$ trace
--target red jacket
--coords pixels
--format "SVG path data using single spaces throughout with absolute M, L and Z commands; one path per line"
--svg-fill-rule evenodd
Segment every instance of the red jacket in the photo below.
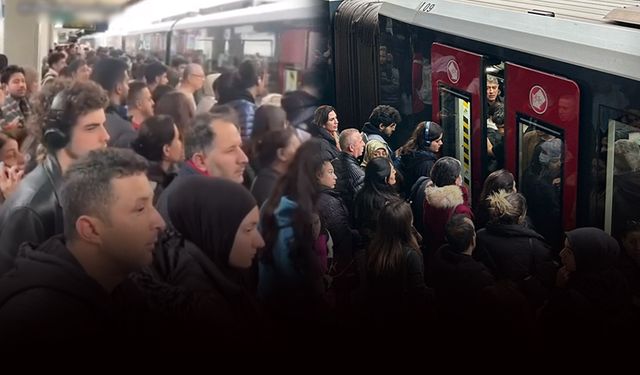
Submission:
M 423 204 L 423 218 L 425 238 L 423 240 L 427 250 L 431 253 L 435 251 L 446 242 L 445 235 L 445 227 L 449 219 L 456 214 L 463 214 L 473 220 L 474 217 L 469 203 L 468 190 L 465 186 L 450 185 L 442 187 L 437 187 L 430 183 L 425 189 L 425 200 Z

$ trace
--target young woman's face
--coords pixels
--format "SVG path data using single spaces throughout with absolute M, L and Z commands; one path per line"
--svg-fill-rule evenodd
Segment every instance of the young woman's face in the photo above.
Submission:
M 320 185 L 331 189 L 335 188 L 337 178 L 334 172 L 333 166 L 330 162 L 326 161 L 323 165 L 322 169 L 318 176 L 318 181 Z
M 390 175 L 387 181 L 388 184 L 392 186 L 396 184 L 396 169 L 391 164 L 391 170 Z
M 438 153 L 443 143 L 443 141 L 442 134 L 439 138 L 433 141 L 432 140 L 428 149 L 434 153 Z
M 378 148 L 380 149 L 375 150 L 373 154 L 373 158 L 382 157 L 388 157 L 388 153 L 386 149 L 382 148 Z
M 251 267 L 254 258 L 258 250 L 265 245 L 263 238 L 257 228 L 259 217 L 259 210 L 257 206 L 251 210 L 243 220 L 237 230 L 232 249 L 229 255 L 229 265 L 236 268 L 246 269 Z

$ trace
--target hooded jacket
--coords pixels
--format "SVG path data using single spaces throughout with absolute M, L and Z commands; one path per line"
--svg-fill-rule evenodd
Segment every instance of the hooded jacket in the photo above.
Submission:
M 54 156 L 48 155 L 44 162 L 25 177 L 18 188 L 0 208 L 0 276 L 10 269 L 22 243 L 29 242 L 39 244 L 56 234 L 60 234 L 63 230 L 62 213 L 60 205 L 60 190 L 62 182 L 62 175 L 59 163 Z
M 0 334 L 1 346 L 10 345 L 13 350 L 22 345 L 33 347 L 38 343 L 61 345 L 67 349 L 68 345 L 82 347 L 92 343 L 106 345 L 103 340 L 124 333 L 123 329 L 132 328 L 126 322 L 135 323 L 136 313 L 143 313 L 145 305 L 136 297 L 140 295 L 131 292 L 137 290 L 126 280 L 110 294 L 104 288 L 88 275 L 80 264 L 67 248 L 63 236 L 55 236 L 36 248 L 27 244 L 22 249 L 14 269 L 3 277 L 0 283 Z M 127 340 L 124 336 L 119 340 Z
M 386 135 L 381 132 L 379 128 L 367 121 L 363 126 L 361 131 L 366 135 L 365 144 L 372 140 L 377 140 L 381 142 L 386 146 L 389 156 L 392 160 L 395 158 L 395 154 L 388 144 L 389 139 Z
M 451 217 L 457 214 L 462 214 L 473 220 L 473 214 L 469 204 L 468 189 L 464 186 L 451 185 L 440 187 L 430 184 L 425 187 L 425 200 L 423 206 L 423 218 L 424 232 L 426 237 L 423 240 L 427 250 L 432 253 L 445 243 L 445 226 Z
M 255 114 L 257 106 L 253 97 L 248 91 L 244 90 L 237 94 L 236 98 L 225 103 L 234 109 L 238 115 L 239 125 L 241 132 L 241 136 L 244 143 L 248 143 L 253 130 Z

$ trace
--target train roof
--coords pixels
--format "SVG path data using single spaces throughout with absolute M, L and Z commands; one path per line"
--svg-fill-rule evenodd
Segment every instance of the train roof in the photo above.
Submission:
M 417 26 L 440 31 L 478 41 L 540 56 L 640 81 L 640 29 L 636 27 L 607 21 L 604 17 L 611 12 L 624 6 L 634 11 L 639 8 L 640 2 L 624 0 L 611 1 L 579 0 L 433 0 L 428 1 L 406 0 L 390 0 L 382 2 L 379 14 Z M 541 16 L 546 12 L 553 12 L 555 17 Z M 527 13 L 534 10 L 539 11 L 535 14 Z
M 173 30 L 179 30 L 203 28 L 208 27 L 241 25 L 280 21 L 307 19 L 317 18 L 320 10 L 321 6 L 317 1 L 311 0 L 289 0 L 238 9 L 222 12 L 188 17 L 175 21 L 162 22 L 128 30 L 124 34 L 129 35 L 166 31 L 170 30 L 173 25 Z

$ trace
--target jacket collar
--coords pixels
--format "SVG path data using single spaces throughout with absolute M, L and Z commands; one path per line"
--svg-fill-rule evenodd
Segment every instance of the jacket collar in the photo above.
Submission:
M 48 180 L 53 188 L 53 191 L 55 195 L 58 206 L 60 206 L 60 201 L 63 178 L 60 164 L 55 156 L 51 154 L 48 154 L 43 163 L 43 167 Z

